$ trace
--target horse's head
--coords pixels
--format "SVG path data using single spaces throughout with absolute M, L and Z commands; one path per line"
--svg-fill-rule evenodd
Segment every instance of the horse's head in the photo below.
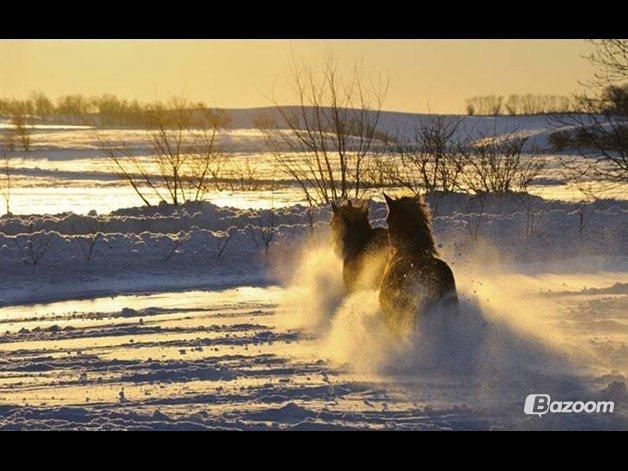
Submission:
M 351 199 L 339 204 L 331 203 L 332 213 L 331 226 L 333 238 L 337 248 L 344 254 L 351 248 L 355 247 L 365 240 L 371 228 L 368 218 L 369 205 L 369 201 L 360 200 L 354 203 Z
M 418 194 L 412 197 L 406 196 L 394 199 L 383 193 L 389 210 L 387 220 L 390 241 L 393 246 L 408 248 L 432 254 L 436 254 L 436 250 L 431 229 L 431 223 L 429 209 Z

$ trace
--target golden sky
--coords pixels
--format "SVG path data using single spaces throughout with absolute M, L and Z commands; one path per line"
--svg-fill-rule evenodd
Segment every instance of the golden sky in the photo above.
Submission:
M 25 97 L 31 90 L 40 90 L 52 97 L 70 93 L 94 94 L 114 93 L 124 97 L 146 100 L 180 94 L 215 106 L 228 108 L 268 106 L 267 96 L 274 92 L 280 99 L 287 86 L 286 80 L 292 54 L 297 59 L 311 60 L 332 50 L 341 65 L 349 66 L 359 59 L 373 76 L 379 73 L 390 78 L 390 87 L 384 108 L 388 110 L 409 111 L 462 112 L 464 98 L 482 94 L 538 93 L 545 94 L 570 94 L 579 88 L 578 82 L 591 76 L 591 67 L 580 55 L 590 52 L 591 46 L 583 40 L 251 40 L 0 40 L 0 96 Z

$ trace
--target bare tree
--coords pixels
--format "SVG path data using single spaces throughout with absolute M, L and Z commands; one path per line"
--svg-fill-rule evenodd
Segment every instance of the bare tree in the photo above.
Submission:
M 35 91 L 31 93 L 31 97 L 30 99 L 33 104 L 34 114 L 45 121 L 48 121 L 53 114 L 55 110 L 54 105 L 51 100 L 40 91 Z
M 281 106 L 276 99 L 272 99 L 277 119 L 258 120 L 257 124 L 263 133 L 269 151 L 273 153 L 280 168 L 298 184 L 310 206 L 329 203 L 335 200 L 351 197 L 361 198 L 367 189 L 363 179 L 367 166 L 372 163 L 378 135 L 377 127 L 388 84 L 368 79 L 357 64 L 348 78 L 341 77 L 336 60 L 329 54 L 320 68 L 315 64 L 298 64 L 293 60 L 292 89 L 292 102 L 297 102 L 296 106 Z
M 600 40 L 590 40 L 594 47 L 594 52 L 585 58 L 597 68 L 594 74 L 594 80 L 599 85 L 605 85 L 609 83 L 622 82 L 628 77 L 628 40 L 624 39 L 604 39 Z
M 156 102 L 146 108 L 144 117 L 150 157 L 146 158 L 136 154 L 133 148 L 125 141 L 118 142 L 101 134 L 97 134 L 96 139 L 101 150 L 112 162 L 119 177 L 128 182 L 145 204 L 150 206 L 151 195 L 159 201 L 170 203 L 176 206 L 189 201 L 195 201 L 203 199 L 212 180 L 212 165 L 222 155 L 217 145 L 217 134 L 223 123 L 213 111 L 202 107 L 191 109 L 188 103 L 181 99 L 174 99 L 166 104 Z
M 628 40 L 622 39 L 592 40 L 594 50 L 592 54 L 585 57 L 595 68 L 593 79 L 583 84 L 587 87 L 586 92 L 577 97 L 581 112 L 553 118 L 552 127 L 559 129 L 552 134 L 558 134 L 553 141 L 562 141 L 562 147 L 576 150 L 578 155 L 562 155 L 561 160 L 571 180 L 589 180 L 598 182 L 597 193 L 601 192 L 605 186 L 621 185 L 628 182 L 628 95 L 625 83 L 628 79 Z
M 56 112 L 60 120 L 70 121 L 75 124 L 89 124 L 90 119 L 90 114 L 93 110 L 92 103 L 90 99 L 79 94 L 60 96 L 57 101 Z

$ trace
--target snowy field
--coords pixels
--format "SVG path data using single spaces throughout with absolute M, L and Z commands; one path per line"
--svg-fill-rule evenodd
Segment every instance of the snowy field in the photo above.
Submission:
M 97 137 L 104 137 L 117 144 L 126 143 L 140 159 L 149 156 L 148 138 L 144 130 L 119 128 L 107 129 L 78 126 L 51 125 L 39 124 L 32 129 L 30 151 L 26 152 L 20 149 L 6 152 L 12 166 L 13 182 L 11 210 L 14 214 L 55 214 L 68 211 L 83 215 L 93 210 L 102 213 L 138 205 L 141 201 L 131 188 L 119 180 L 110 161 L 97 146 Z M 274 158 L 266 152 L 262 132 L 251 128 L 251 116 L 264 110 L 250 109 L 240 117 L 236 112 L 233 125 L 244 126 L 221 131 L 217 139 L 220 147 L 227 155 L 235 177 L 248 177 L 250 169 L 262 184 L 254 192 L 236 185 L 226 190 L 209 192 L 206 197 L 216 205 L 242 208 L 268 208 L 271 204 L 275 207 L 306 203 L 296 184 L 280 185 L 271 193 L 268 189 L 268 182 L 278 177 Z M 528 139 L 526 146 L 539 149 L 542 154 L 548 152 L 549 120 L 544 116 L 505 116 L 493 117 L 463 116 L 459 132 L 461 137 L 468 132 L 496 136 L 516 130 Z M 562 169 L 555 158 L 548 156 L 548 165 L 544 172 L 532 185 L 530 191 L 537 196 L 574 202 L 581 198 L 581 194 L 565 184 L 561 175 Z M 380 129 L 393 135 L 400 131 L 412 135 L 413 123 L 430 121 L 430 115 L 384 112 L 380 121 Z M 618 199 L 626 199 L 626 187 L 615 187 L 607 192 L 606 196 Z M 158 202 L 150 192 L 146 192 L 152 203 Z M 0 132 L 9 125 L 0 121 Z
M 273 193 L 271 212 L 265 191 L 225 192 L 207 195 L 210 202 L 144 208 L 130 190 L 117 183 L 107 163 L 93 146 L 89 128 L 37 129 L 32 152 L 12 152 L 17 177 L 12 216 L 0 216 L 0 429 L 176 429 L 390 429 L 394 430 L 577 429 L 628 430 L 626 413 L 628 360 L 628 202 L 622 194 L 584 206 L 560 189 L 562 184 L 550 175 L 538 183 L 534 196 L 489 197 L 480 209 L 477 200 L 461 193 L 427 199 L 435 214 L 433 230 L 443 258 L 453 267 L 462 301 L 462 315 L 452 319 L 444 312 L 440 323 L 424 325 L 409 337 L 391 338 L 381 324 L 376 292 L 361 292 L 347 299 L 342 290 L 341 262 L 329 245 L 329 207 L 320 207 L 310 213 L 291 187 Z M 550 394 L 554 400 L 613 400 L 614 413 L 524 415 L 523 404 L 529 393 Z M 270 167 L 254 131 L 239 129 L 222 137 L 238 159 L 254 159 L 262 179 Z M 376 227 L 385 225 L 386 207 L 376 200 L 371 206 L 371 220 Z M 528 118 L 526 131 L 542 142 L 543 126 Z M 102 223 L 103 236 L 93 241 L 93 228 Z M 266 248 L 262 234 L 271 228 L 274 236 Z

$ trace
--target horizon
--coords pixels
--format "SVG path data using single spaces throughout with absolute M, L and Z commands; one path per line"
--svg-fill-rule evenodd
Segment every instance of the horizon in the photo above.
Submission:
M 291 57 L 299 61 L 312 62 L 331 50 L 336 57 L 342 73 L 359 61 L 371 77 L 383 76 L 390 78 L 390 87 L 382 109 L 389 112 L 444 114 L 464 114 L 464 99 L 482 95 L 540 94 L 547 95 L 570 95 L 580 89 L 579 83 L 591 77 L 592 69 L 582 57 L 590 52 L 590 45 L 582 40 L 473 40 L 128 40 L 0 40 L 0 97 L 24 99 L 33 91 L 40 91 L 54 99 L 66 94 L 100 95 L 110 93 L 126 99 L 145 101 L 182 95 L 193 101 L 202 101 L 213 107 L 225 109 L 244 109 L 272 107 L 268 97 L 273 95 L 285 106 L 294 106 L 286 97 L 288 90 L 287 82 Z

